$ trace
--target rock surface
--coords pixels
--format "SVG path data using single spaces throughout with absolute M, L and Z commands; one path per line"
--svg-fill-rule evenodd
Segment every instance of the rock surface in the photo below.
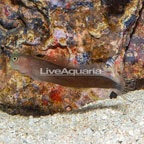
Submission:
M 1 77 L 0 82 L 0 103 L 1 103 L 7 106 L 11 106 L 19 108 L 23 107 L 37 109 L 46 113 L 53 113 L 61 111 L 68 111 L 80 108 L 82 106 L 96 100 L 101 99 L 109 98 L 114 89 L 100 89 L 96 88 L 84 90 L 82 89 L 74 89 L 50 83 L 36 81 L 12 69 L 9 64 L 9 56 L 14 52 L 18 52 L 40 57 L 46 60 L 50 60 L 54 63 L 60 63 L 66 66 L 70 64 L 81 66 L 87 64 L 105 72 L 105 75 L 119 81 L 123 86 L 124 81 L 128 79 L 127 88 L 129 92 L 129 86 L 133 90 L 137 88 L 132 82 L 133 78 L 139 79 L 143 78 L 143 52 L 142 48 L 143 38 L 143 33 L 137 33 L 143 26 L 143 16 L 142 12 L 143 6 L 142 0 L 79 0 L 30 0 L 1 0 L 0 3 L 0 73 Z M 124 57 L 129 45 L 133 52 L 126 54 L 126 61 L 128 64 L 125 68 Z M 141 39 L 141 45 L 137 46 L 135 43 Z M 142 82 L 138 88 L 141 88 L 144 82 Z M 134 34 L 133 41 L 130 41 L 132 36 Z M 131 62 L 136 64 L 128 66 Z M 123 80 L 123 73 L 125 74 L 125 78 Z M 135 57 L 131 54 L 136 53 Z M 137 25 L 139 26 L 137 31 Z M 117 95 L 120 94 L 116 92 Z
M 144 105 L 144 91 L 139 91 L 131 92 L 122 96 L 128 100 L 125 100 L 119 96 L 117 99 L 109 100 L 97 101 L 97 102 L 89 105 L 79 110 L 73 112 L 67 113 L 59 113 L 52 115 L 37 117 L 36 118 L 31 116 L 27 117 L 21 116 L 20 115 L 12 116 L 2 112 L 0 112 L 0 144 L 20 144 L 24 143 L 31 144 L 39 144 L 37 143 L 46 144 L 96 144 L 94 143 L 101 144 L 144 144 L 144 111 L 143 113 Z

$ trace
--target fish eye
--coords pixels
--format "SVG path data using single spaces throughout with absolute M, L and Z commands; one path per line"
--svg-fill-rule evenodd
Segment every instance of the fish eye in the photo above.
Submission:
M 12 59 L 15 63 L 18 59 L 18 57 L 13 57 Z

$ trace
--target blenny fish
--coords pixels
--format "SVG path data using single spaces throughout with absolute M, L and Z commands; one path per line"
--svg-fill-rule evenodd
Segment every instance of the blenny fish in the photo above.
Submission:
M 42 81 L 44 81 L 52 83 L 57 84 L 68 87 L 81 88 L 112 88 L 121 89 L 123 88 L 123 84 L 121 81 L 119 82 L 115 79 L 111 77 L 104 74 L 95 74 L 94 76 L 88 75 L 74 75 L 76 76 L 70 75 L 72 76 L 67 75 L 65 76 L 61 75 L 55 76 L 57 75 L 46 75 L 39 72 L 43 69 L 45 70 L 48 69 L 52 71 L 55 70 L 61 70 L 61 71 L 65 68 L 61 66 L 39 58 L 34 56 L 23 54 L 17 53 L 13 53 L 11 56 L 10 60 L 10 64 L 13 69 L 16 70 L 21 73 L 30 77 L 35 80 Z M 71 70 L 71 68 L 70 67 L 66 67 L 67 70 Z M 80 68 L 76 68 L 73 70 L 77 70 L 80 71 Z M 89 68 L 86 66 L 82 68 L 84 69 Z

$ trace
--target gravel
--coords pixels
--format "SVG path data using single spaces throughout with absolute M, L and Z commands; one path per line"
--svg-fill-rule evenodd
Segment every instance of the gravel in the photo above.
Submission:
M 59 113 L 52 115 L 43 116 L 35 118 L 31 116 L 27 117 L 22 116 L 18 115 L 14 116 L 9 115 L 3 112 L 0 112 L 0 144 L 45 144 L 144 144 L 144 111 L 143 113 L 144 107 L 144 91 L 139 91 L 131 92 L 122 96 L 126 98 L 124 100 L 121 96 L 116 99 L 99 101 L 88 105 L 79 110 L 73 112 L 65 113 Z

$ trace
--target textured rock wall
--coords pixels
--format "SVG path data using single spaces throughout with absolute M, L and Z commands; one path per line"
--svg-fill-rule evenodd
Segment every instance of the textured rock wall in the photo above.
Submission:
M 101 89 L 97 88 L 85 89 L 78 89 L 63 87 L 59 85 L 43 82 L 35 81 L 28 77 L 12 69 L 9 64 L 9 56 L 14 52 L 18 52 L 41 57 L 54 63 L 59 63 L 65 66 L 69 64 L 74 65 L 84 65 L 86 64 L 91 65 L 95 64 L 99 68 L 103 70 L 108 71 L 110 76 L 116 78 L 123 75 L 123 69 L 124 67 L 125 79 L 130 81 L 134 78 L 143 78 L 142 71 L 143 66 L 142 39 L 143 34 L 141 30 L 143 27 L 143 12 L 140 12 L 142 8 L 142 0 L 133 0 L 117 1 L 116 3 L 112 0 L 111 1 L 103 0 L 64 0 L 66 1 L 58 0 L 4 0 L 0 0 L 0 44 L 1 48 L 0 63 L 0 72 L 1 76 L 0 83 L 0 99 L 2 104 L 12 107 L 36 109 L 48 113 L 60 111 L 71 111 L 72 109 L 76 109 L 95 100 L 109 98 L 111 92 L 116 90 L 110 89 Z M 141 57 L 136 57 L 138 62 L 131 66 L 126 62 L 130 63 L 134 61 L 128 54 L 131 49 L 136 52 Z M 138 64 L 140 76 L 135 69 Z M 141 14 L 141 18 L 139 18 L 139 14 Z M 128 49 L 127 54 L 124 53 Z M 123 62 L 125 59 L 125 65 Z

